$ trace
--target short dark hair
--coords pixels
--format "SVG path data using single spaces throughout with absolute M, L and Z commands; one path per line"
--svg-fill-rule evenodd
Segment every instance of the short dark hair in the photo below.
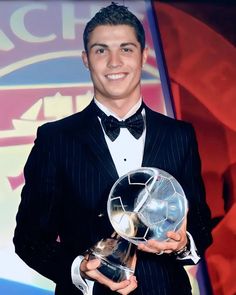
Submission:
M 108 6 L 103 8 L 95 14 L 95 15 L 86 25 L 83 35 L 84 48 L 87 53 L 88 47 L 89 37 L 91 33 L 97 26 L 104 25 L 128 25 L 134 28 L 137 39 L 141 47 L 141 51 L 143 51 L 145 47 L 145 32 L 142 24 L 136 16 L 128 10 L 128 8 L 122 5 L 118 5 L 113 2 Z

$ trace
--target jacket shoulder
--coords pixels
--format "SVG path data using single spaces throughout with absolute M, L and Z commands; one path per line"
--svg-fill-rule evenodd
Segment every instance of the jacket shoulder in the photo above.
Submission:
M 87 125 L 87 121 L 91 116 L 89 113 L 89 107 L 86 107 L 85 109 L 80 112 L 76 113 L 64 118 L 54 121 L 48 122 L 42 125 L 38 128 L 38 134 L 51 135 L 67 133 L 71 133 L 77 130 L 81 130 L 82 129 Z
M 157 125 L 159 121 L 162 124 L 167 125 L 174 130 L 193 130 L 193 125 L 189 122 L 182 120 L 170 117 L 164 114 L 154 111 L 149 108 L 146 109 L 146 110 L 149 115 L 151 115 L 152 118 L 157 121 Z

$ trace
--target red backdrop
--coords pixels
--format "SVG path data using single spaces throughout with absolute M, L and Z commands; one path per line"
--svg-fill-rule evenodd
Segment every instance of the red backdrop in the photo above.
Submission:
M 214 241 L 212 245 L 207 251 L 206 260 L 214 295 L 236 295 L 236 287 L 235 276 L 236 270 L 236 256 L 235 252 L 236 240 L 236 134 L 236 109 L 235 104 L 236 88 L 235 84 L 236 70 L 236 62 L 235 37 L 233 24 L 236 17 L 236 4 L 205 3 L 201 4 L 188 1 L 179 3 L 170 1 L 166 4 L 158 1 L 154 4 L 159 23 L 166 60 L 172 87 L 177 118 L 189 121 L 194 125 L 197 134 L 202 162 L 202 169 L 206 190 L 207 201 L 211 209 L 212 215 L 213 237 Z

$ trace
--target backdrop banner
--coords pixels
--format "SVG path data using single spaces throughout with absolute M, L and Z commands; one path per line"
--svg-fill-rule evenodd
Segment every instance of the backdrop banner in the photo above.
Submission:
M 54 283 L 41 276 L 31 269 L 15 254 L 12 239 L 15 226 L 15 218 L 20 199 L 20 194 L 24 183 L 23 168 L 34 141 L 37 127 L 46 122 L 56 120 L 82 110 L 91 100 L 93 96 L 89 73 L 84 67 L 81 60 L 81 53 L 83 49 L 82 35 L 85 24 L 94 14 L 98 9 L 110 3 L 110 1 L 0 1 L 0 205 L 0 293 L 4 295 L 22 294 L 27 295 L 42 295 L 51 294 L 54 287 Z M 116 1 L 129 7 L 139 18 L 143 22 L 147 35 L 147 44 L 150 49 L 150 54 L 142 76 L 142 89 L 145 102 L 154 110 L 167 115 L 173 116 L 167 82 L 168 78 L 164 70 L 160 44 L 158 44 L 158 31 L 153 18 L 151 4 L 147 1 L 137 1 L 134 6 L 132 1 Z M 194 275 L 195 271 L 189 272 L 196 289 L 198 289 Z

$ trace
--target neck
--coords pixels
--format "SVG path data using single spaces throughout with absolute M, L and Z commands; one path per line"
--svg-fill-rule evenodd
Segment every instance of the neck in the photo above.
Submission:
M 111 111 L 117 115 L 118 117 L 122 118 L 133 108 L 135 104 L 139 101 L 140 97 L 133 101 L 130 101 L 126 99 L 120 100 L 112 100 L 106 101 L 96 98 L 97 100 Z

